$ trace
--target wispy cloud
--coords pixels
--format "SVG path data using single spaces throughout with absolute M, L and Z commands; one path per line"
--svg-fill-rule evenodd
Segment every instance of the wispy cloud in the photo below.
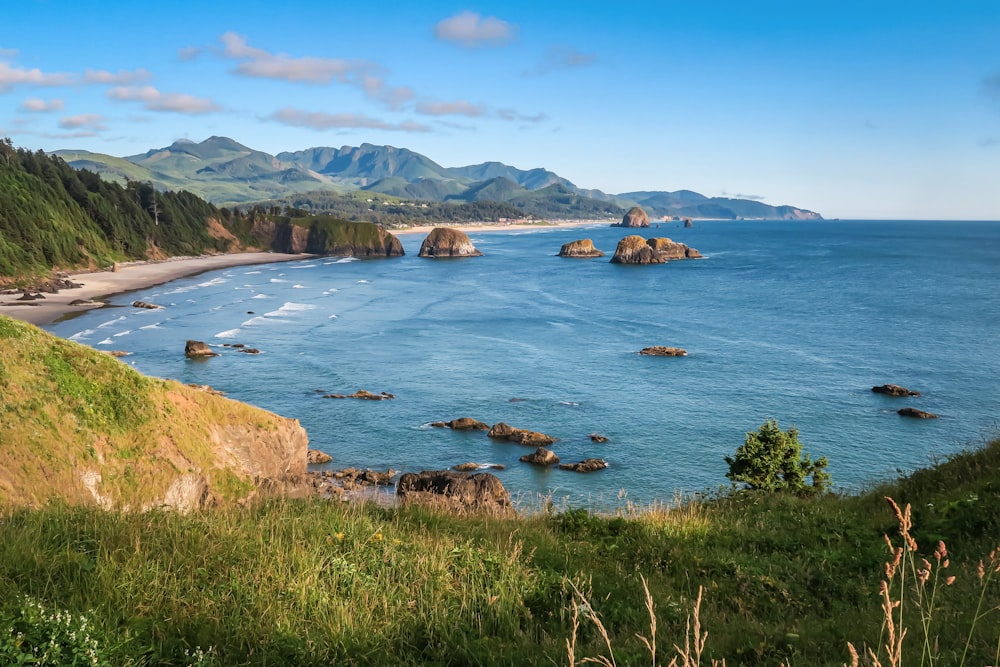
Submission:
M 53 99 L 48 101 L 38 98 L 28 98 L 22 103 L 21 108 L 24 111 L 36 113 L 62 110 L 65 105 L 63 100 L 59 99 Z
M 552 45 L 547 51 L 541 62 L 535 67 L 524 72 L 524 76 L 541 76 L 557 70 L 589 67 L 597 62 L 597 55 L 584 53 L 564 45 Z
M 982 79 L 980 87 L 980 93 L 992 105 L 1000 112 L 1000 72 Z
M 296 83 L 306 83 L 320 85 L 335 83 L 359 87 L 368 98 L 384 104 L 396 111 L 416 96 L 411 88 L 401 86 L 395 87 L 388 85 L 385 80 L 386 69 L 377 63 L 361 59 L 349 59 L 314 57 L 295 57 L 280 53 L 276 54 L 249 45 L 245 37 L 234 32 L 228 32 L 219 37 L 224 47 L 221 55 L 231 59 L 244 60 L 236 68 L 235 73 L 245 76 L 281 80 Z
M 20 52 L 16 49 L 12 49 L 0 48 L 0 59 L 11 60 L 16 59 Z
M 153 78 L 150 72 L 142 68 L 131 71 L 119 70 L 117 73 L 104 70 L 95 70 L 87 69 L 84 76 L 84 82 L 91 84 L 100 84 L 126 86 L 151 80 Z
M 415 109 L 418 113 L 435 116 L 458 115 L 470 117 L 478 117 L 483 116 L 487 113 L 487 109 L 481 105 L 476 105 L 470 102 L 463 100 L 448 102 L 422 102 L 417 104 Z
M 75 82 L 73 75 L 68 73 L 46 73 L 37 68 L 25 69 L 0 59 L 0 92 L 4 92 L 17 85 L 48 86 L 59 86 L 70 85 Z M 8 50 L 8 54 L 15 53 Z
M 59 121 L 59 128 L 70 130 L 76 130 L 82 128 L 92 131 L 102 131 L 107 129 L 104 123 L 105 117 L 99 114 L 91 113 L 64 117 Z
M 542 113 L 531 115 L 525 115 L 513 109 L 500 109 L 497 113 L 498 117 L 506 121 L 514 122 L 537 123 L 548 119 L 547 114 Z
M 988 137 L 979 141 L 978 145 L 983 148 L 990 148 L 996 146 L 1000 146 L 1000 137 Z
M 178 60 L 186 62 L 195 60 L 200 57 L 204 50 L 203 48 L 194 46 L 189 46 L 178 49 L 177 56 Z
M 222 108 L 210 99 L 196 97 L 188 94 L 178 93 L 164 93 L 151 86 L 136 87 L 120 86 L 108 90 L 105 95 L 111 99 L 122 101 L 140 101 L 147 110 L 154 111 L 164 111 L 195 115 L 208 113 L 219 110 Z
M 722 192 L 721 195 L 723 197 L 735 199 L 740 199 L 756 201 L 762 201 L 766 199 L 766 197 L 752 194 L 732 193 Z
M 435 25 L 434 32 L 437 38 L 443 41 L 454 43 L 466 48 L 474 48 L 502 46 L 514 40 L 517 34 L 517 26 L 492 16 L 484 17 L 477 13 L 468 11 L 463 11 L 449 18 L 442 20 Z
M 275 112 L 268 117 L 271 120 L 291 126 L 302 127 L 318 130 L 343 129 L 372 129 L 407 132 L 429 132 L 431 128 L 425 125 L 412 122 L 407 122 L 396 124 L 390 123 L 362 114 L 343 113 L 333 114 L 318 112 L 310 112 L 290 107 L 286 107 Z

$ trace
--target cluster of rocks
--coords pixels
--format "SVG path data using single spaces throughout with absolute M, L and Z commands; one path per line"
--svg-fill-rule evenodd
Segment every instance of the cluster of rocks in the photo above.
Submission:
M 908 389 L 899 385 L 891 384 L 886 384 L 872 387 L 871 392 L 893 397 L 917 397 L 921 396 L 920 392 Z M 901 416 L 920 419 L 936 419 L 940 415 L 910 407 L 905 407 L 896 411 Z
M 311 471 L 305 475 L 310 492 L 314 495 L 327 498 L 334 497 L 343 497 L 347 494 L 363 489 L 371 489 L 381 487 L 389 487 L 393 485 L 393 479 L 398 473 L 392 469 L 382 472 L 369 469 L 346 468 L 341 470 L 333 470 Z
M 624 237 L 618 244 L 615 253 L 610 262 L 617 264 L 634 264 L 638 265 L 651 264 L 661 264 L 673 259 L 694 259 L 703 257 L 699 251 L 686 245 L 664 237 L 647 239 L 637 235 Z
M 208 344 L 202 341 L 191 340 L 187 340 L 185 346 L 185 356 L 195 359 L 219 356 Z M 259 349 L 247 346 L 241 343 L 224 343 L 223 347 L 229 348 L 245 354 L 256 355 L 262 353 Z
M 132 307 L 143 309 L 161 309 L 164 307 L 160 305 L 137 300 L 131 303 Z
M 83 287 L 80 283 L 76 283 L 69 279 L 68 274 L 59 272 L 54 277 L 26 287 L 18 288 L 11 288 L 0 290 L 0 295 L 10 295 L 22 293 L 26 295 L 30 294 L 35 299 L 44 298 L 43 294 L 55 294 L 64 289 L 74 289 Z
M 384 391 L 376 394 L 363 389 L 360 389 L 352 394 L 340 394 L 334 393 L 324 394 L 322 398 L 343 399 L 347 399 L 349 398 L 367 400 L 387 400 L 394 399 L 395 395 Z
M 687 356 L 687 351 L 682 348 L 677 347 L 659 346 L 652 346 L 641 349 L 639 353 L 640 355 L 649 356 L 663 356 L 674 357 Z
M 423 471 L 419 473 L 407 473 L 401 476 L 397 485 L 396 495 L 402 503 L 417 502 L 438 506 L 461 513 L 470 512 L 504 515 L 513 513 L 513 508 L 509 494 L 498 477 L 489 473 L 468 474 L 444 470 L 442 471 Z

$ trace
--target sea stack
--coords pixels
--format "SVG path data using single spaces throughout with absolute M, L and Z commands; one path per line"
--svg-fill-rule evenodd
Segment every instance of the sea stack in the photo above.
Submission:
M 637 235 L 632 235 L 624 238 L 620 241 L 610 263 L 625 264 L 657 264 L 664 263 L 669 259 L 702 258 L 701 254 L 695 249 L 684 244 L 675 242 L 668 238 L 656 238 L 646 239 Z
M 649 219 L 647 213 L 641 208 L 635 205 L 627 212 L 620 223 L 614 224 L 612 226 L 631 228 L 650 227 Z
M 481 252 L 473 245 L 467 234 L 459 230 L 448 228 L 439 227 L 432 230 L 422 243 L 418 256 L 435 258 L 442 257 L 465 257 L 482 256 Z
M 559 257 L 581 258 L 604 257 L 605 253 L 595 248 L 591 239 L 583 239 L 567 243 L 562 246 L 558 254 Z

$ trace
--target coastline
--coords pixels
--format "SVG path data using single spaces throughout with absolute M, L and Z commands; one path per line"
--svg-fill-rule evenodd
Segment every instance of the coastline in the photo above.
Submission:
M 308 259 L 313 255 L 261 252 L 239 253 L 172 258 L 163 261 L 131 263 L 120 265 L 118 271 L 101 271 L 70 274 L 70 280 L 83 286 L 76 288 L 64 289 L 52 294 L 46 293 L 43 299 L 32 301 L 18 301 L 18 296 L 13 294 L 0 296 L 0 314 L 36 325 L 50 324 L 66 315 L 90 310 L 104 305 L 99 299 L 113 295 L 163 284 L 179 278 L 193 276 L 204 272 L 231 267 Z M 94 302 L 81 305 L 70 305 L 77 300 L 91 300 Z
M 176 257 L 158 261 L 143 261 L 121 264 L 117 271 L 105 271 L 83 272 L 70 274 L 70 280 L 83 286 L 44 294 L 44 299 L 20 302 L 18 294 L 0 295 L 0 315 L 4 315 L 39 326 L 52 323 L 67 315 L 86 311 L 104 306 L 100 300 L 112 295 L 146 288 L 209 271 L 238 266 L 302 260 L 313 256 L 306 254 L 290 254 L 266 252 L 245 252 L 193 257 Z M 397 230 L 386 230 L 397 236 L 427 234 L 436 227 L 450 227 L 469 233 L 497 231 L 507 231 L 512 229 L 539 230 L 590 226 L 611 223 L 604 220 L 574 220 L 549 223 L 492 223 L 459 225 L 423 225 Z M 70 305 L 79 299 L 93 303 Z

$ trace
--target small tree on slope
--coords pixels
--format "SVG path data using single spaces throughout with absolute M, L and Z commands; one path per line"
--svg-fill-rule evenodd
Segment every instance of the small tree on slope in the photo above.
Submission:
M 829 474 L 824 470 L 828 464 L 827 457 L 822 457 L 813 463 L 808 453 L 802 454 L 802 445 L 798 439 L 798 430 L 792 427 L 787 431 L 782 431 L 776 420 L 770 419 L 755 432 L 747 432 L 744 444 L 737 449 L 734 457 L 724 457 L 730 468 L 726 477 L 734 482 L 744 482 L 749 489 L 768 491 L 788 491 L 802 495 L 815 495 L 829 490 L 831 482 Z M 805 482 L 811 476 L 811 485 Z

